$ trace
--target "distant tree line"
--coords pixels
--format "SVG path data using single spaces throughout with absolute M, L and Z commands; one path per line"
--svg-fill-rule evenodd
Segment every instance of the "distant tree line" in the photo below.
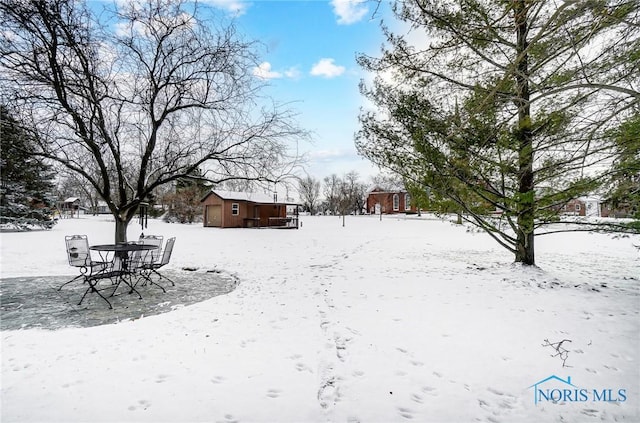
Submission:
M 404 185 L 402 180 L 399 176 L 391 174 L 381 174 L 371 177 L 368 182 L 363 181 L 357 171 L 351 171 L 340 176 L 334 173 L 321 179 L 308 175 L 298 179 L 298 187 L 299 200 L 305 211 L 311 214 L 322 214 L 339 215 L 360 214 L 366 212 L 366 199 L 370 189 L 376 186 L 386 189 L 403 189 Z

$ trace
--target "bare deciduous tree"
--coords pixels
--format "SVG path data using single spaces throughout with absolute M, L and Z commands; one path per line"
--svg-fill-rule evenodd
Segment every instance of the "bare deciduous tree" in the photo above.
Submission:
M 364 207 L 366 199 L 366 185 L 360 181 L 360 177 L 357 171 L 353 171 L 346 173 L 343 179 L 343 184 L 345 187 L 346 194 L 349 200 L 349 212 L 353 212 L 355 214 L 360 214 Z
M 306 177 L 299 179 L 298 184 L 298 193 L 301 199 L 303 206 L 313 215 L 316 211 L 320 196 L 320 181 L 311 176 L 307 175 Z
M 332 214 L 336 214 L 338 210 L 338 203 L 340 195 L 340 189 L 341 181 L 337 174 L 333 174 L 324 178 L 324 185 L 323 192 L 325 199 L 327 203 L 328 209 Z
M 115 240 L 125 242 L 127 226 L 136 213 L 139 205 L 158 187 L 192 175 L 196 169 L 204 170 L 203 178 L 216 183 L 231 179 L 276 180 L 283 177 L 280 171 L 289 160 L 289 144 L 305 134 L 294 124 L 292 112 L 264 102 L 260 95 L 261 82 L 251 74 L 258 62 L 253 43 L 243 41 L 232 25 L 201 21 L 200 5 L 183 1 L 149 0 L 125 4 L 118 2 L 98 15 L 83 3 L 73 0 L 32 1 L 7 0 L 0 3 L 0 23 L 3 29 L 0 41 L 0 63 L 3 80 L 2 94 L 20 115 L 36 129 L 42 141 L 38 154 L 79 175 L 105 200 L 116 221 Z

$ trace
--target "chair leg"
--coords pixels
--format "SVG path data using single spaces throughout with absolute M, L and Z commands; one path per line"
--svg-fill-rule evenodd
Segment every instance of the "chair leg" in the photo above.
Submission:
M 125 275 L 122 276 L 123 278 L 128 276 L 129 278 L 129 282 L 125 281 L 125 285 L 126 283 L 130 288 L 129 294 L 133 293 L 134 291 L 139 297 L 139 299 L 142 299 L 142 297 L 140 293 L 135 289 L 135 284 L 132 279 L 133 278 L 133 274 L 131 274 L 124 276 Z
M 140 274 L 145 280 L 145 282 L 143 284 L 144 287 L 147 283 L 154 285 L 158 287 L 165 293 L 166 293 L 166 291 L 164 287 L 157 283 L 152 280 L 150 276 L 150 272 L 143 272 Z
M 110 309 L 114 309 L 113 308 L 111 304 L 100 292 L 95 286 L 97 285 L 98 281 L 99 280 L 92 280 L 88 278 L 85 278 L 85 280 L 89 285 L 89 286 L 82 297 L 78 305 L 81 305 L 84 299 L 89 292 L 92 291 L 98 294 L 108 305 Z
M 176 286 L 175 285 L 174 281 L 158 272 L 157 270 L 153 269 L 152 271 L 160 277 L 161 280 L 163 278 L 171 282 L 172 286 Z
M 58 289 L 59 291 L 65 286 L 71 283 L 80 278 L 84 277 L 84 274 L 80 274 L 69 281 L 61 285 Z

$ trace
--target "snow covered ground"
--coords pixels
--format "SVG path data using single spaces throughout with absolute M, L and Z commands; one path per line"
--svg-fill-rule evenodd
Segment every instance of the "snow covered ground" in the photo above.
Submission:
M 34 329 L 2 332 L 1 420 L 40 422 L 253 422 L 541 422 L 640 421 L 640 262 L 637 248 L 640 238 L 570 232 L 537 238 L 537 269 L 512 265 L 512 257 L 487 236 L 434 218 L 348 217 L 344 228 L 338 217 L 304 217 L 301 230 L 216 229 L 151 221 L 145 232 L 178 237 L 170 268 L 218 269 L 237 276 L 241 282 L 233 292 L 168 313 L 110 325 L 49 331 Z M 33 275 L 75 275 L 64 254 L 64 234 L 85 233 L 92 243 L 112 242 L 113 223 L 105 216 L 60 221 L 51 231 L 1 234 L 1 277 Z M 566 367 L 545 340 L 554 343 L 564 340 Z M 129 236 L 137 239 L 141 227 L 131 224 Z

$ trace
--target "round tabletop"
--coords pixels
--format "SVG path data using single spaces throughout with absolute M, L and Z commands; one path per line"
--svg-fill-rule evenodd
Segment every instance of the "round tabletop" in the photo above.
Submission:
M 121 243 L 117 244 L 110 244 L 94 245 L 90 247 L 91 250 L 98 251 L 111 251 L 120 252 L 141 251 L 157 249 L 159 247 L 155 245 L 145 244 L 130 244 Z

